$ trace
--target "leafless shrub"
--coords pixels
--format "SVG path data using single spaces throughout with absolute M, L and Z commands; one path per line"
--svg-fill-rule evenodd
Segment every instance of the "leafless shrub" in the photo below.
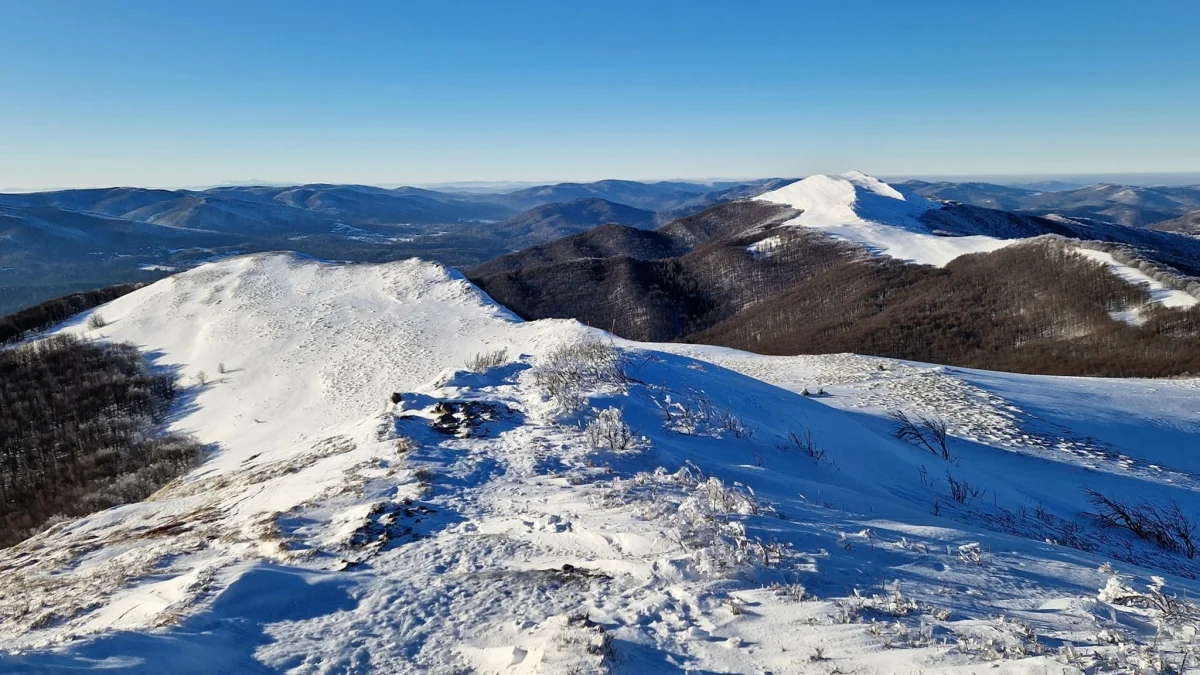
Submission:
M 222 362 L 218 364 L 217 369 L 218 374 L 224 375 L 227 372 L 226 365 Z
M 788 437 L 791 445 L 801 452 L 818 462 L 822 461 L 826 455 L 825 450 L 817 448 L 810 431 L 807 427 L 802 427 L 802 433 L 798 434 L 793 431 L 789 430 Z
M 670 391 L 664 386 L 652 389 L 652 399 L 664 415 L 664 428 L 686 435 L 717 435 L 728 432 L 738 439 L 748 439 L 754 435 L 756 429 L 746 424 L 733 410 L 720 408 L 701 390 L 691 387 L 686 388 L 683 392 Z
M 204 371 L 198 371 L 195 376 L 197 383 L 201 386 L 205 386 L 208 382 L 208 374 Z
M 736 439 L 747 439 L 752 437 L 755 431 L 753 427 L 746 425 L 738 415 L 729 410 L 724 410 L 719 417 L 719 424 L 720 428 L 733 434 Z
M 106 320 L 98 313 L 93 313 L 89 318 L 87 322 L 87 327 L 92 330 L 96 330 L 104 327 L 108 325 Z
M 932 453 L 948 461 L 952 458 L 947 446 L 948 434 L 947 424 L 942 419 L 921 415 L 911 418 L 902 411 L 895 411 L 888 415 L 895 425 L 892 433 L 897 439 L 923 447 Z
M 615 452 L 626 449 L 632 440 L 633 434 L 630 428 L 623 418 L 621 410 L 611 407 L 601 411 L 587 424 L 586 431 L 589 441 L 593 447 L 607 448 Z
M 719 418 L 719 413 L 716 407 L 704 392 L 690 387 L 682 393 L 667 390 L 665 385 L 652 394 L 652 399 L 664 415 L 664 428 L 688 435 L 695 435 L 703 432 Z
M 1164 550 L 1181 554 L 1192 560 L 1197 554 L 1196 523 L 1189 518 L 1175 500 L 1169 500 L 1166 505 L 1160 506 L 1143 499 L 1134 504 L 1117 498 L 1111 498 L 1095 490 L 1087 489 L 1086 493 L 1091 503 L 1097 510 L 1095 515 L 1103 526 L 1124 529 Z
M 508 353 L 506 347 L 489 352 L 477 353 L 466 361 L 465 366 L 466 370 L 477 373 L 480 373 L 508 362 Z
M 589 337 L 562 346 L 546 353 L 533 370 L 535 381 L 564 410 L 575 410 L 582 406 L 587 393 L 591 390 L 604 386 L 618 386 L 623 388 L 627 381 L 620 352 L 612 345 L 593 337 Z
M 951 493 L 952 499 L 959 504 L 968 505 L 976 499 L 985 495 L 987 491 L 971 485 L 964 479 L 961 480 L 955 479 L 948 470 L 946 474 Z

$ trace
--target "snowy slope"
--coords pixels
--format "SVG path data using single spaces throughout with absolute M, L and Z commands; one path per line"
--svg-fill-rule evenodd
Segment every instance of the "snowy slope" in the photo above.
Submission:
M 1111 272 L 1119 278 L 1132 285 L 1145 287 L 1149 295 L 1150 303 L 1172 308 L 1188 309 L 1195 306 L 1200 300 L 1185 291 L 1168 288 L 1161 282 L 1133 267 L 1119 263 L 1112 255 L 1103 251 L 1081 248 L 1077 248 L 1077 252 L 1091 259 L 1106 265 Z M 1112 313 L 1113 318 L 1124 321 L 1132 325 L 1139 325 L 1146 322 L 1139 307 Z
M 1164 657 L 1176 665 L 1195 635 L 1195 621 L 1097 594 L 1113 577 L 1140 590 L 1161 574 L 1169 592 L 1195 596 L 1200 563 L 1098 527 L 1086 517 L 1085 485 L 1126 498 L 1176 499 L 1187 512 L 1200 512 L 1198 380 L 1124 381 L 1016 376 L 855 356 L 765 357 L 720 348 L 616 342 L 569 320 L 522 323 L 451 271 L 415 260 L 383 265 L 337 265 L 277 253 L 226 260 L 175 276 L 97 309 L 110 325 L 88 332 L 84 315 L 62 329 L 140 344 L 163 367 L 177 368 L 191 388 L 172 425 L 212 445 L 208 462 L 150 499 L 59 525 L 0 556 L 0 673 L 99 669 L 144 673 L 259 672 L 334 673 L 610 673 L 971 672 L 1033 673 L 1126 672 Z M 587 405 L 567 410 L 549 394 L 559 347 L 574 344 L 601 356 L 619 354 L 626 378 L 596 376 L 581 385 Z M 949 423 L 951 462 L 895 438 L 886 413 L 937 414 Z M 605 446 L 583 428 L 610 407 L 635 431 L 626 447 Z M 507 347 L 509 362 L 477 373 L 460 370 L 468 356 Z M 950 479 L 986 491 L 960 504 L 950 495 Z M 405 395 L 396 409 L 386 400 L 393 391 Z
M 858 172 L 851 172 L 838 176 L 815 175 L 756 197 L 760 200 L 788 205 L 804 212 L 788 224 L 818 229 L 833 236 L 854 242 L 880 254 L 915 263 L 942 266 L 963 254 L 993 251 L 1020 240 L 1007 240 L 984 236 L 945 237 L 932 234 L 918 218 L 923 212 L 940 207 L 915 193 L 904 194 L 882 181 Z

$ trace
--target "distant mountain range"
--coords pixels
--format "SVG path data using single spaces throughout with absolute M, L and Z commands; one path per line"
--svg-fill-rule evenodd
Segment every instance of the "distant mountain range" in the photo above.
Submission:
M 445 192 L 413 187 L 384 188 L 352 185 L 259 186 L 231 185 L 202 190 L 167 190 L 124 187 L 0 195 L 0 314 L 69 292 L 130 281 L 147 281 L 229 253 L 282 249 L 296 250 L 322 258 L 378 262 L 418 256 L 457 266 L 470 266 L 511 251 L 607 223 L 654 228 L 660 213 L 672 209 L 685 212 L 763 189 L 766 180 L 750 184 L 650 183 L 603 181 L 590 184 L 560 184 L 499 193 Z
M 928 185 L 891 186 L 861 174 L 811 177 L 750 199 L 725 202 L 652 231 L 609 225 L 506 255 L 470 270 L 469 278 L 494 298 L 527 319 L 574 318 L 635 340 L 700 342 L 774 354 L 854 352 L 968 366 L 1047 373 L 1111 375 L 1161 375 L 1200 371 L 1200 307 L 1200 239 L 1086 219 L 1034 216 L 923 198 L 914 191 Z
M 0 195 L 0 313 L 68 292 L 128 281 L 146 281 L 231 253 L 282 249 L 295 250 L 322 258 L 381 262 L 415 255 L 465 269 L 502 255 L 611 223 L 646 231 L 732 200 L 751 198 L 795 183 L 794 179 L 779 178 L 742 182 L 702 183 L 679 181 L 649 183 L 620 180 L 545 185 L 498 191 L 318 184 L 299 186 L 226 185 L 203 190 L 166 190 L 122 187 Z M 1058 214 L 1078 226 L 1106 231 L 1102 222 L 1189 234 L 1199 234 L 1200 187 L 1149 188 L 1102 185 L 1080 188 L 1055 182 L 1021 187 L 979 183 L 939 183 L 912 181 L 900 185 L 904 190 L 932 199 L 1035 215 Z M 1104 236 L 1116 240 L 1136 236 L 1118 229 Z
M 1037 215 L 1057 214 L 1070 217 L 1080 217 L 1111 222 L 1132 227 L 1144 227 L 1200 234 L 1200 230 L 1175 221 L 1189 213 L 1200 209 L 1200 186 L 1166 187 L 1141 187 L 1107 184 L 1099 184 L 1071 189 L 1035 189 L 974 182 L 964 183 L 908 181 L 899 184 L 925 197 Z

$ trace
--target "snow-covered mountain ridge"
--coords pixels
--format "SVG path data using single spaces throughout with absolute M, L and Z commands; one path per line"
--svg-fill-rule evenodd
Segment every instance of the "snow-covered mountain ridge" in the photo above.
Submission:
M 1177 663 L 1195 632 L 1193 622 L 1097 592 L 1113 577 L 1139 591 L 1161 574 L 1168 592 L 1196 594 L 1196 562 L 1094 524 L 1083 486 L 1128 499 L 1176 500 L 1190 514 L 1200 507 L 1196 461 L 1188 451 L 1200 435 L 1199 382 L 1015 376 L 855 356 L 765 357 L 720 348 L 619 342 L 570 320 L 521 322 L 452 271 L 416 260 L 380 265 L 339 265 L 279 253 L 224 260 L 169 278 L 98 308 L 109 325 L 89 330 L 85 314 L 60 330 L 136 343 L 160 365 L 179 368 L 192 387 L 172 426 L 212 445 L 208 462 L 147 500 L 60 525 L 0 554 L 0 671 L 37 672 L 100 668 L 134 672 L 853 672 L 976 672 L 985 661 L 1011 673 L 1128 669 L 1164 656 Z M 949 461 L 895 437 L 886 413 L 933 414 L 949 423 Z M 462 367 L 472 355 L 507 348 L 506 362 L 471 373 Z
M 787 224 L 820 230 L 831 236 L 856 243 L 876 253 L 911 262 L 942 267 L 961 255 L 990 252 L 1031 238 L 972 235 L 949 236 L 930 227 L 922 218 L 926 213 L 943 208 L 942 204 L 931 201 L 910 190 L 904 192 L 878 179 L 856 171 L 836 176 L 815 175 L 758 196 L 758 200 L 787 205 L 803 212 Z M 1145 286 L 1151 293 L 1151 301 L 1170 307 L 1192 307 L 1199 301 L 1185 291 L 1164 289 L 1162 284 L 1103 253 L 1081 247 L 1076 249 L 1083 254 L 1108 265 L 1115 275 L 1132 284 Z

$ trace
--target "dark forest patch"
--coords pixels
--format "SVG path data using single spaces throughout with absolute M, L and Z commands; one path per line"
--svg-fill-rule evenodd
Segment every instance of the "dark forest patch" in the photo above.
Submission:
M 199 464 L 203 447 L 188 437 L 157 432 L 178 395 L 173 374 L 152 371 L 142 354 L 132 345 L 91 343 L 70 336 L 56 336 L 29 345 L 0 351 L 0 546 L 11 545 L 39 531 L 58 517 L 76 517 L 117 505 L 142 500 L 173 479 Z

